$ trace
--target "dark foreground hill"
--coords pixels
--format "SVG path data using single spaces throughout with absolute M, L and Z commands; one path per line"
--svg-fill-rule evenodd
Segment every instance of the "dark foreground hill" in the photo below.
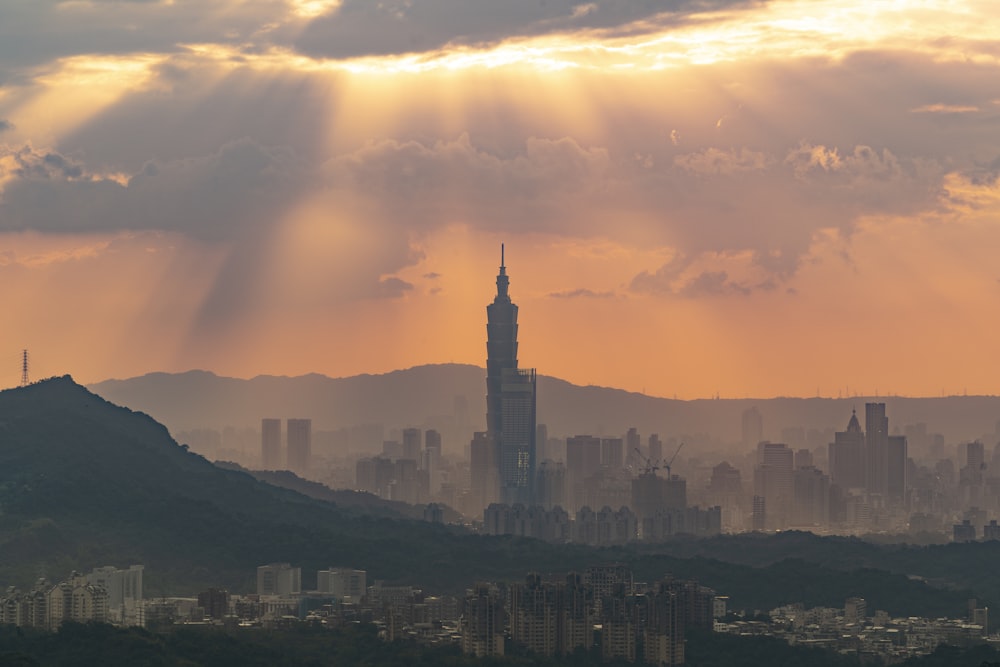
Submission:
M 519 580 L 528 572 L 561 573 L 608 561 L 629 563 L 640 580 L 651 581 L 670 573 L 696 579 L 730 596 L 735 607 L 764 609 L 799 600 L 807 605 L 840 606 L 847 595 L 862 595 L 894 614 L 961 615 L 969 590 L 943 590 L 858 560 L 863 569 L 847 569 L 804 560 L 768 559 L 766 563 L 725 563 L 702 554 L 678 558 L 657 547 L 597 549 L 570 545 L 557 546 L 523 538 L 472 536 L 461 529 L 415 521 L 382 517 L 273 486 L 242 472 L 219 468 L 174 442 L 165 428 L 149 417 L 111 404 L 65 377 L 0 392 L 0 584 L 30 585 L 36 577 L 62 578 L 72 569 L 84 570 L 103 565 L 145 564 L 148 595 L 191 594 L 214 584 L 238 592 L 252 592 L 256 565 L 283 560 L 302 567 L 304 587 L 314 586 L 316 571 L 334 565 L 367 569 L 370 578 L 412 584 L 432 591 L 458 593 L 478 580 Z M 963 551 L 956 551 L 951 565 L 961 567 Z

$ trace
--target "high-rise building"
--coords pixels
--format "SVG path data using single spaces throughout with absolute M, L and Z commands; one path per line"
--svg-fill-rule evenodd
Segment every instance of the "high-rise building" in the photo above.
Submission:
M 791 508 L 794 500 L 793 477 L 793 451 L 785 444 L 762 442 L 758 444 L 758 464 L 755 469 L 755 495 L 761 496 L 765 499 L 767 511 L 766 516 L 767 520 L 766 529 L 784 529 L 791 519 Z
M 658 465 L 663 460 L 663 444 L 658 435 L 655 433 L 649 436 L 648 441 L 648 459 L 654 464 Z
M 865 437 L 855 412 L 852 410 L 852 416 L 845 431 L 835 433 L 835 441 L 828 446 L 829 467 L 831 482 L 844 489 L 854 488 L 865 489 L 866 474 Z
M 301 568 L 292 566 L 288 563 L 273 563 L 257 567 L 257 594 L 262 595 L 271 595 L 286 596 L 301 593 Z
M 901 506 L 905 500 L 907 489 L 907 479 L 908 441 L 906 436 L 888 436 L 887 441 L 887 498 L 890 503 L 897 506 Z
M 888 485 L 888 420 L 885 414 L 885 403 L 866 403 L 866 421 L 865 428 L 866 454 L 867 461 L 866 468 L 866 484 L 869 494 L 886 495 Z
M 349 568 L 331 567 L 326 570 L 320 570 L 317 574 L 317 591 L 324 593 L 329 593 L 340 599 L 348 598 L 352 601 L 357 602 L 365 595 L 367 589 L 366 580 L 366 571 Z
M 504 630 L 506 623 L 506 616 L 503 599 L 495 584 L 478 583 L 475 588 L 467 591 L 463 604 L 463 610 L 460 623 L 462 651 L 480 657 L 504 654 Z
M 487 433 L 495 450 L 494 470 L 499 482 L 500 497 L 503 502 L 530 504 L 536 464 L 536 377 L 534 369 L 518 369 L 517 317 L 518 308 L 511 300 L 508 292 L 509 282 L 505 265 L 502 246 L 500 270 L 496 280 L 497 292 L 493 302 L 487 306 Z
M 261 468 L 265 470 L 277 470 L 283 468 L 281 440 L 281 419 L 265 418 L 261 422 Z
M 419 428 L 404 428 L 402 434 L 403 440 L 402 445 L 403 449 L 402 454 L 402 458 L 413 460 L 419 462 L 421 458 L 421 446 L 422 434 Z
M 470 444 L 470 479 L 471 491 L 474 498 L 476 511 L 499 500 L 497 485 L 498 481 L 495 466 L 496 457 L 494 444 L 486 432 L 475 432 Z
M 750 449 L 756 447 L 758 443 L 763 440 L 763 427 L 762 416 L 756 407 L 750 407 L 742 413 L 742 442 L 745 449 Z
M 287 434 L 287 447 L 288 469 L 300 475 L 304 475 L 308 473 L 311 463 L 311 419 L 288 419 L 286 424 Z

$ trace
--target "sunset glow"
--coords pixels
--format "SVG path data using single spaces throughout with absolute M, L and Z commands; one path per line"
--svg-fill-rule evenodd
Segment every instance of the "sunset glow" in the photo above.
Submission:
M 589 2 L 513 3 L 503 12 L 476 1 L 302 0 L 44 3 L 17 0 L 0 8 L 0 272 L 7 323 L 0 336 L 0 385 L 16 384 L 20 350 L 30 348 L 36 377 L 70 373 L 82 382 L 199 367 L 232 376 L 377 373 L 428 362 L 485 363 L 485 316 L 504 241 L 513 297 L 521 309 L 521 364 L 572 381 L 677 397 L 792 395 L 998 393 L 1000 364 L 989 352 L 1000 294 L 993 254 L 1000 245 L 1000 8 L 991 2 L 785 0 L 658 3 Z

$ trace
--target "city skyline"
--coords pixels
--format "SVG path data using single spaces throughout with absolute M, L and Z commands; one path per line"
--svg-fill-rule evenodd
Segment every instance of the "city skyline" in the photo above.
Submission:
M 502 11 L 480 0 L 422 0 L 374 5 L 358 0 L 77 3 L 16 1 L 0 6 L 0 278 L 12 286 L 0 299 L 12 322 L 1 334 L 0 386 L 18 385 L 20 350 L 30 349 L 32 378 L 69 374 L 84 382 L 201 368 L 227 376 L 382 373 L 429 363 L 482 363 L 481 309 L 497 244 L 517 249 L 525 365 L 570 381 L 676 398 L 800 396 L 928 396 L 1000 393 L 989 351 L 1000 285 L 990 252 L 1000 240 L 999 57 L 1000 9 L 977 0 L 941 4 L 828 0 L 510 3 Z

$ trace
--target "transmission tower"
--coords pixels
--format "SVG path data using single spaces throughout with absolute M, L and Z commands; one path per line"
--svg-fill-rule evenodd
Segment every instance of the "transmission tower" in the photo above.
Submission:
M 22 352 L 21 377 L 21 382 L 20 386 L 25 387 L 30 383 L 29 378 L 29 361 L 28 350 L 25 348 Z

